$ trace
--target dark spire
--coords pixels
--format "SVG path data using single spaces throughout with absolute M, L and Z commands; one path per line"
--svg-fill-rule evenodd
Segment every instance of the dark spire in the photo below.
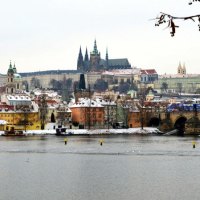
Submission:
M 80 47 L 77 63 L 77 68 L 78 70 L 82 70 L 83 66 L 83 57 L 82 53 L 81 46 Z
M 86 46 L 86 49 L 84 61 L 87 61 L 85 62 L 89 61 L 88 53 L 87 48 Z
M 108 49 L 106 47 L 106 60 L 107 62 L 109 58 L 108 55 Z
M 84 72 L 88 71 L 89 67 L 89 62 L 90 64 L 88 53 L 87 48 L 86 46 L 86 50 L 84 60 L 84 71 L 83 69 Z
M 79 90 L 83 90 L 86 89 L 85 82 L 85 78 L 84 74 L 80 74 L 79 86 Z

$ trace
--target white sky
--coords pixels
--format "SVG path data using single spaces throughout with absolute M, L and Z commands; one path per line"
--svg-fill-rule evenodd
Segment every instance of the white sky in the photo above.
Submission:
M 66 69 L 76 69 L 77 60 L 80 44 L 84 54 L 87 46 L 89 52 L 92 51 L 94 40 L 96 37 L 98 49 L 101 53 L 102 58 L 105 58 L 106 48 L 108 48 L 109 58 L 128 58 L 132 66 L 144 68 L 155 68 L 159 74 L 168 73 L 175 73 L 179 62 L 185 63 L 186 67 L 188 73 L 200 73 L 199 67 L 200 61 L 199 51 L 200 43 L 200 33 L 198 30 L 198 24 L 191 21 L 178 21 L 179 28 L 174 38 L 170 37 L 170 29 L 164 29 L 165 25 L 161 27 L 154 27 L 155 22 L 150 20 L 158 15 L 160 11 L 168 13 L 177 16 L 184 16 L 196 14 L 200 14 L 200 3 L 196 2 L 190 7 L 187 0 L 85 0 L 0 0 L 0 73 L 6 73 L 9 65 L 10 60 L 16 64 L 18 72 L 26 72 L 43 70 Z

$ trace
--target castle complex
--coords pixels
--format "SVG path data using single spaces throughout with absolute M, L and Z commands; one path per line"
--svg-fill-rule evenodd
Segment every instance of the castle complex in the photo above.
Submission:
M 131 66 L 127 58 L 117 59 L 109 59 L 108 52 L 108 50 L 106 50 L 106 54 L 105 59 L 102 59 L 101 56 L 100 52 L 98 51 L 97 46 L 96 39 L 94 42 L 94 47 L 92 52 L 90 52 L 90 58 L 86 47 L 86 50 L 84 58 L 83 57 L 81 46 L 80 48 L 77 63 L 77 70 L 79 70 L 83 72 L 83 73 L 85 72 L 100 71 L 118 69 L 130 69 L 131 67 Z

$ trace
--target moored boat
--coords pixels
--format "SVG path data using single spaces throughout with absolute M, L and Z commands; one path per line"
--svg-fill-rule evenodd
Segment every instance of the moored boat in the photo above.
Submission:
M 1 135 L 4 136 L 25 136 L 24 132 L 22 131 L 24 130 L 13 130 L 15 129 L 11 130 L 7 131 L 8 130 L 4 131 L 5 132 Z

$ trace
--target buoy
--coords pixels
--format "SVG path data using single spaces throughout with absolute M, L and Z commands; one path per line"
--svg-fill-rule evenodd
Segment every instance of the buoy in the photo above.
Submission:
M 104 141 L 102 139 L 100 140 L 99 141 L 100 145 L 102 146 Z
M 196 142 L 194 140 L 192 143 L 193 148 L 197 147 L 196 146 Z
M 64 140 L 65 146 L 67 143 L 68 139 L 66 137 Z

